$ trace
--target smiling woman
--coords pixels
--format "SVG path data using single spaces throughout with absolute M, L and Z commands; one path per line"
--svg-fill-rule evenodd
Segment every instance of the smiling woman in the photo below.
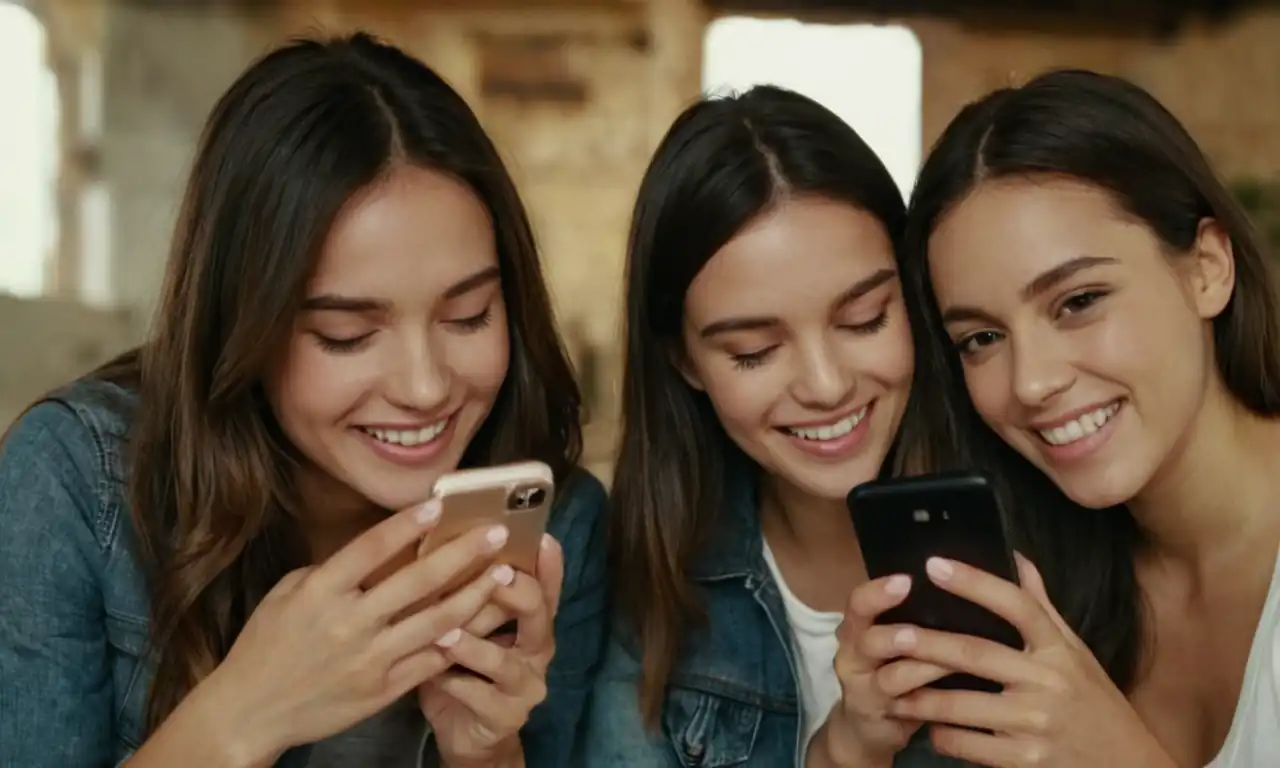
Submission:
M 1029 650 L 1022 654 L 954 635 L 920 631 L 908 658 L 952 666 L 1004 684 L 1002 695 L 919 692 L 895 705 L 894 715 L 940 723 L 932 732 L 939 750 L 984 765 L 1014 765 L 1032 754 L 1045 764 L 1245 767 L 1280 764 L 1280 519 L 1275 506 L 1280 490 L 1280 277 L 1245 215 L 1181 124 L 1148 94 L 1122 79 L 1079 71 L 1043 74 L 1021 87 L 999 90 L 966 107 L 947 128 L 921 171 L 910 209 L 902 266 L 908 299 L 920 318 L 918 375 L 936 394 L 921 405 L 939 434 L 925 446 L 938 468 L 982 466 L 1004 487 L 1004 507 L 1024 553 L 1022 589 L 965 568 L 943 567 L 930 574 L 953 591 L 988 607 L 1021 629 Z
M 736 96 L 704 99 L 678 117 L 649 164 L 635 208 L 629 248 L 623 442 L 616 473 L 610 549 L 619 611 L 587 721 L 586 756 L 589 766 L 783 765 L 873 765 L 928 766 L 941 764 L 909 725 L 884 725 L 880 692 L 865 685 L 880 665 L 859 653 L 861 617 L 849 608 L 860 588 L 884 597 L 883 585 L 868 581 L 844 498 L 854 485 L 907 465 L 898 430 L 910 401 L 914 348 L 897 277 L 897 252 L 905 206 L 889 172 L 856 132 L 817 102 L 793 92 L 763 85 Z M 917 668 L 917 678 L 900 678 L 908 689 L 927 683 L 936 670 Z
M 603 638 L 606 610 L 602 486 L 575 466 L 579 451 L 579 395 L 556 331 L 527 216 L 496 151 L 463 100 L 427 66 L 366 35 L 289 44 L 256 61 L 216 104 L 199 146 L 177 226 L 154 337 L 140 348 L 33 405 L 0 446 L 0 701 L 22 703 L 0 719 L 0 765 L 250 766 L 412 768 L 434 758 L 450 766 L 565 766 Z M 441 512 L 430 498 L 438 477 L 455 469 L 534 459 L 552 467 L 559 492 L 532 574 L 491 562 L 509 535 L 504 526 L 474 530 L 415 559 L 412 555 Z

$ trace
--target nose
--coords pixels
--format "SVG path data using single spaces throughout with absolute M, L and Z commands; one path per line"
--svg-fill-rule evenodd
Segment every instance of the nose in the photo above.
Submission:
M 1012 370 L 1014 394 L 1022 404 L 1028 406 L 1041 406 L 1071 387 L 1075 379 L 1075 370 L 1059 345 L 1050 338 L 1039 337 L 1035 338 L 1014 339 L 1012 346 L 1013 355 Z
M 800 346 L 800 365 L 793 383 L 793 395 L 799 403 L 817 409 L 833 409 L 845 402 L 851 394 L 851 377 L 841 364 L 831 344 L 824 341 Z
M 428 412 L 435 410 L 446 402 L 450 389 L 450 372 L 436 353 L 429 337 L 408 340 L 396 349 L 397 359 L 390 365 L 385 387 L 387 399 L 394 405 L 405 410 Z

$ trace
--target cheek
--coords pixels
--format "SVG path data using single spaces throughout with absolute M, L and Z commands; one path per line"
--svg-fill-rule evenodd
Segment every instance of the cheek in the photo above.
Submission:
M 775 360 L 773 364 L 750 370 L 737 370 L 729 366 L 717 366 L 717 370 L 702 373 L 702 381 L 705 391 L 722 423 L 729 433 L 755 429 L 766 421 L 772 405 L 776 402 L 786 385 L 786 378 Z
M 444 362 L 455 377 L 465 383 L 468 388 L 487 395 L 494 395 L 500 388 L 508 373 L 510 353 L 510 341 L 505 317 L 499 317 L 496 312 L 492 324 L 478 333 L 450 336 L 445 352 L 446 358 Z
M 914 371 L 914 346 L 907 320 L 904 314 L 893 321 L 868 344 L 859 349 L 852 368 L 860 373 L 877 381 L 887 390 L 906 392 L 910 387 Z
M 269 380 L 268 393 L 277 418 L 285 432 L 296 441 L 296 434 L 318 426 L 327 426 L 337 423 L 355 408 L 376 381 L 376 366 L 361 361 L 361 353 L 338 355 L 327 353 L 309 339 L 299 336 L 293 340 L 280 366 Z

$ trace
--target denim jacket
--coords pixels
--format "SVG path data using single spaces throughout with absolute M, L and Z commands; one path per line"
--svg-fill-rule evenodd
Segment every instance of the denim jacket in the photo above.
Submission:
M 691 628 L 669 681 L 657 732 L 644 728 L 636 690 L 641 668 L 635 635 L 621 618 L 613 622 L 610 639 L 588 708 L 583 752 L 588 768 L 703 768 L 800 766 L 802 727 L 795 654 L 791 632 L 779 590 L 763 558 L 763 540 L 757 512 L 755 472 L 739 464 L 728 472 L 727 505 L 709 551 L 695 563 L 692 575 L 701 593 L 707 621 L 698 628 Z M 895 768 L 959 768 L 967 764 L 934 754 L 923 728 L 895 761 Z
M 0 766 L 92 768 L 122 764 L 143 742 L 145 707 L 153 667 L 146 658 L 149 608 L 148 590 L 137 557 L 125 489 L 125 441 L 136 405 L 135 395 L 108 383 L 78 382 L 23 415 L 0 447 Z M 605 638 L 608 608 L 603 530 L 606 496 L 600 482 L 583 471 L 566 487 L 552 514 L 549 531 L 563 546 L 565 561 L 564 587 L 555 626 L 558 651 L 548 672 L 548 697 L 532 714 L 521 736 L 530 768 L 559 768 L 567 763 Z M 306 766 L 309 746 L 289 750 L 276 765 L 287 768 Z

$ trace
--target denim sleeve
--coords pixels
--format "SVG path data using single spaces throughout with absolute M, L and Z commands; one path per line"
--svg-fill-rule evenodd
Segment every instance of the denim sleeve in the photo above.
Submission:
M 563 768 L 568 765 L 580 732 L 586 700 L 601 657 L 608 624 L 609 598 L 606 546 L 604 532 L 608 505 L 606 492 L 598 479 L 582 470 L 570 478 L 563 501 L 553 513 L 548 532 L 561 544 L 565 569 L 561 596 L 554 626 L 556 652 L 547 673 L 547 698 L 532 714 L 521 734 L 528 768 Z
M 610 638 L 600 671 L 595 680 L 585 718 L 580 765 L 592 768 L 627 768 L 631 766 L 659 767 L 678 764 L 668 743 L 661 733 L 645 728 L 639 704 L 638 687 L 641 671 L 639 660 L 624 645 L 617 636 Z
M 111 765 L 113 748 L 112 683 L 109 671 L 100 580 L 105 556 L 93 527 L 103 519 L 95 493 L 97 453 L 87 428 L 65 406 L 46 402 L 32 409 L 13 427 L 0 449 L 0 618 L 0 766 L 83 768 Z

